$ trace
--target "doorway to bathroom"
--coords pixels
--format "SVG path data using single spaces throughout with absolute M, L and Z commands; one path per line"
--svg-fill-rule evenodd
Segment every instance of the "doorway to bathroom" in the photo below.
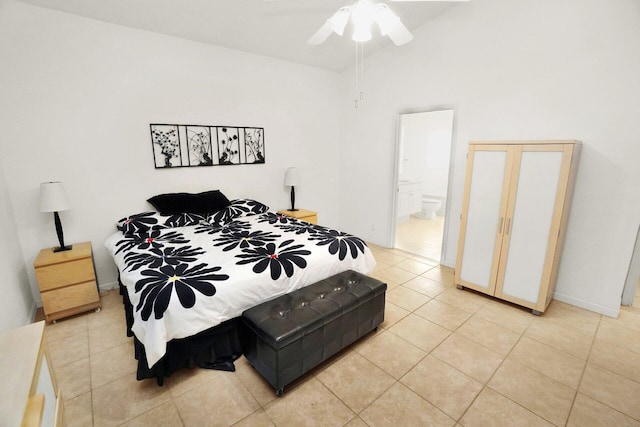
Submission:
M 394 247 L 430 260 L 440 263 L 442 256 L 445 229 L 452 143 L 453 119 L 453 109 L 435 111 L 399 114 L 396 177 L 395 231 Z

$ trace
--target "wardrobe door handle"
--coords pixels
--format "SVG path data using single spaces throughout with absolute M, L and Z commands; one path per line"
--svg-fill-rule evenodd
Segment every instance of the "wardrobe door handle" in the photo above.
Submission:
M 510 231 L 511 222 L 511 218 L 507 218 L 506 230 L 506 234 L 509 235 Z
M 498 228 L 499 230 L 498 234 L 502 234 L 503 230 L 504 221 L 504 217 L 501 216 L 500 219 L 500 224 Z

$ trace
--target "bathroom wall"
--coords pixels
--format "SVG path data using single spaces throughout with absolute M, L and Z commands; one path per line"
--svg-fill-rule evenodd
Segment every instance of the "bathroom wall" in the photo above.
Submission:
M 399 160 L 400 164 L 399 171 L 399 180 L 413 182 L 422 181 L 422 173 L 421 173 L 424 150 L 426 128 L 421 118 L 421 113 L 415 114 L 404 114 L 400 116 L 400 153 Z
M 454 111 L 450 110 L 404 114 L 400 115 L 400 156 L 399 181 L 422 182 L 422 194 L 446 197 L 448 182 L 452 132 L 452 127 Z M 442 207 L 439 211 L 439 215 L 444 215 L 444 202 Z
M 448 181 L 452 132 L 453 110 L 439 111 L 424 113 L 423 120 L 427 129 L 422 147 L 421 159 L 422 169 L 423 194 L 437 196 L 446 197 Z M 441 215 L 445 211 L 441 209 Z

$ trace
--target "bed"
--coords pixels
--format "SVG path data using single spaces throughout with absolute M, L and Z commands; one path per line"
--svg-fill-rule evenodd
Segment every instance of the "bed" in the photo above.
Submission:
M 216 369 L 234 370 L 233 361 L 242 354 L 243 340 L 240 318 L 243 311 L 256 305 L 349 269 L 368 275 L 375 267 L 375 259 L 364 241 L 355 236 L 319 225 L 315 225 L 276 213 L 260 202 L 248 199 L 228 201 L 222 206 L 191 206 L 134 214 L 117 222 L 118 231 L 105 240 L 105 246 L 112 256 L 119 271 L 120 290 L 124 302 L 128 331 L 134 338 L 135 356 L 138 361 L 137 379 L 156 378 L 160 386 L 165 378 L 180 368 L 197 366 Z M 180 212 L 180 210 L 196 210 L 201 212 Z

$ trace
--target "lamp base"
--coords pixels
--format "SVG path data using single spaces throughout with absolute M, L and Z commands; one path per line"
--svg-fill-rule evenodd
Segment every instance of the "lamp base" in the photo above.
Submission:
M 74 247 L 71 245 L 67 246 L 63 246 L 54 248 L 53 251 L 54 253 L 66 251 L 70 250 Z
M 295 186 L 292 185 L 291 188 L 291 196 L 290 194 L 291 200 L 291 209 L 287 209 L 290 211 L 296 211 L 299 209 L 295 209 Z
M 298 211 L 300 210 L 296 208 L 294 209 L 287 209 L 287 211 L 292 212 Z

